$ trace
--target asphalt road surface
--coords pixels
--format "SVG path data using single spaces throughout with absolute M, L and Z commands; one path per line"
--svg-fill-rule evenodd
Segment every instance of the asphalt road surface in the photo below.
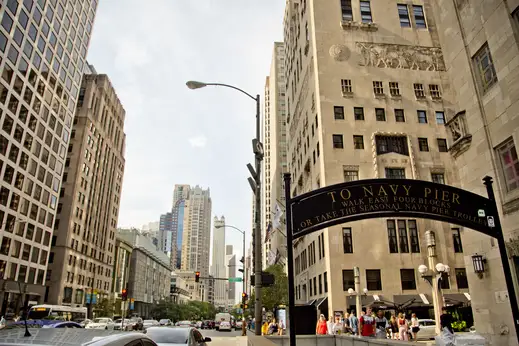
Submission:
M 214 329 L 199 329 L 199 330 L 202 334 L 204 337 L 217 338 L 227 338 L 241 336 L 242 332 L 241 329 L 240 329 L 236 331 L 234 329 L 231 331 L 217 331 Z

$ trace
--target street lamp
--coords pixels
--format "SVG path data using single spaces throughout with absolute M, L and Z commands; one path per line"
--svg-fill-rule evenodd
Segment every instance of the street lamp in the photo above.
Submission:
M 245 242 L 245 236 L 246 238 L 245 232 L 238 228 L 234 226 L 230 225 L 215 225 L 215 228 L 231 228 L 241 233 L 243 237 L 243 243 L 242 247 L 243 257 L 243 263 L 241 259 L 240 262 L 242 262 L 244 266 L 244 268 L 242 272 L 243 274 L 243 279 L 242 277 L 243 285 L 243 291 L 246 292 L 245 281 Z
M 233 89 L 242 93 L 255 101 L 256 105 L 256 138 L 252 141 L 253 147 L 253 152 L 255 156 L 255 169 L 248 165 L 248 168 L 253 178 L 253 182 L 249 177 L 249 183 L 255 195 L 255 226 L 253 232 L 253 247 L 255 282 L 255 317 L 256 325 L 262 326 L 262 314 L 261 291 L 262 284 L 261 280 L 262 268 L 262 256 L 261 217 L 261 163 L 264 155 L 263 146 L 261 142 L 260 125 L 260 94 L 255 97 L 241 89 L 231 85 L 219 83 L 208 83 L 197 81 L 187 81 L 186 86 L 190 89 L 194 90 L 209 86 L 219 86 Z M 261 328 L 255 328 L 255 335 L 261 335 Z
M 443 303 L 443 299 L 441 289 L 441 284 L 443 280 L 448 280 L 450 268 L 449 266 L 442 263 L 437 263 L 434 267 L 434 271 L 429 269 L 426 265 L 421 265 L 417 268 L 420 274 L 424 281 L 428 282 L 432 289 L 434 310 L 435 312 L 436 329 L 436 333 L 439 334 L 440 332 L 440 320 L 441 310 Z

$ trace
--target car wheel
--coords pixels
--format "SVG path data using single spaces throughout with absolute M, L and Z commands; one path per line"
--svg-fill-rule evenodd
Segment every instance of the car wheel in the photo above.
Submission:
M 105 330 L 108 330 L 108 327 L 106 325 Z

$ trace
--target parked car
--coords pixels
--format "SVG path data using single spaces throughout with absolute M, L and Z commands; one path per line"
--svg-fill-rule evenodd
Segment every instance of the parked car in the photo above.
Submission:
M 169 319 L 162 319 L 158 321 L 161 326 L 170 326 L 172 325 L 172 321 Z
M 200 332 L 195 328 L 192 327 L 188 328 L 166 328 L 152 327 L 146 330 L 146 335 L 148 336 L 156 343 L 160 346 L 174 346 L 187 345 L 207 346 L 206 343 L 211 341 L 211 338 L 206 337 L 204 338 Z
M 102 318 L 96 318 L 84 328 L 89 329 L 104 329 L 109 330 L 109 329 L 113 330 L 114 328 L 114 323 L 112 319 L 110 318 L 104 317 L 100 317 Z
M 419 319 L 418 321 L 420 329 L 418 333 L 417 334 L 417 339 L 420 340 L 425 340 L 434 339 L 436 335 L 436 325 L 435 320 L 431 319 Z
M 226 321 L 221 321 L 219 325 L 219 331 L 230 331 L 232 330 L 231 323 Z

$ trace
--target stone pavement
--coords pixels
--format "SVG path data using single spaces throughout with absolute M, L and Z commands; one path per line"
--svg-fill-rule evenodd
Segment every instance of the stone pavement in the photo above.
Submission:
M 207 345 L 211 346 L 247 346 L 247 337 L 245 336 L 238 336 L 234 337 L 211 337 L 212 341 Z

